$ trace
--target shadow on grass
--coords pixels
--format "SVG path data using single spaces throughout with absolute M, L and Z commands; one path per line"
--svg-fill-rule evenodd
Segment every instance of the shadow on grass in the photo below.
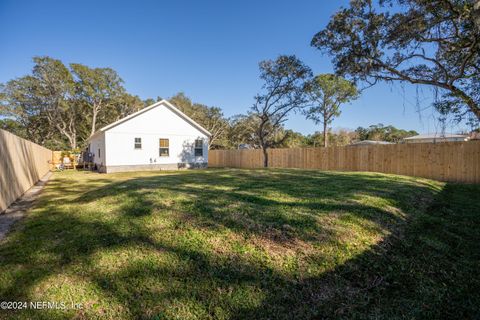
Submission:
M 221 170 L 142 177 L 118 182 L 108 179 L 78 186 L 73 191 L 58 177 L 38 206 L 40 211 L 34 219 L 30 219 L 0 247 L 0 269 L 9 273 L 0 290 L 0 300 L 10 301 L 28 298 L 36 284 L 67 270 L 92 283 L 102 294 L 123 306 L 122 317 L 141 318 L 168 318 L 167 305 L 181 317 L 182 306 L 188 305 L 197 318 L 281 319 L 340 318 L 436 318 L 443 317 L 468 318 L 478 316 L 480 301 L 480 278 L 476 272 L 480 261 L 479 203 L 472 201 L 480 190 L 480 186 L 448 185 L 430 201 L 426 201 L 435 195 L 433 185 L 411 180 L 386 178 L 382 175 L 351 175 L 298 170 L 250 171 Z M 382 241 L 343 264 L 316 277 L 297 277 L 282 273 L 266 264 L 258 264 L 239 255 L 223 257 L 179 241 L 158 241 L 144 223 L 147 216 L 177 214 L 179 219 L 197 228 L 214 231 L 227 229 L 243 235 L 263 237 L 280 244 L 301 240 L 315 245 L 320 241 L 338 242 L 336 231 L 318 223 L 318 216 L 334 214 L 340 218 L 369 220 L 386 234 Z M 125 268 L 108 272 L 97 267 L 93 258 L 99 253 L 122 248 L 172 257 L 172 261 L 161 263 L 147 259 L 129 263 Z M 87 204 L 98 202 L 117 204 L 112 220 L 104 221 Z M 358 200 L 365 196 L 382 198 L 388 205 L 402 211 L 383 210 Z M 66 314 L 49 309 L 44 313 L 31 313 L 37 317 L 61 318 Z M 89 219 L 68 211 L 63 206 L 77 205 Z M 107 310 L 98 310 L 92 313 L 99 317 L 117 318 Z M 170 194 L 182 194 L 174 203 L 160 202 Z M 312 255 L 310 259 L 321 261 L 325 257 Z
M 127 215 L 148 214 L 156 207 L 145 197 L 156 191 L 157 195 L 181 194 L 187 196 L 173 204 L 162 207 L 209 228 L 228 228 L 236 231 L 254 233 L 270 239 L 272 230 L 279 230 L 282 236 L 270 240 L 280 241 L 295 238 L 303 240 L 317 240 L 314 235 L 322 234 L 328 231 L 317 223 L 318 216 L 329 214 L 348 215 L 371 220 L 386 230 L 403 221 L 403 217 L 395 212 L 383 210 L 359 201 L 366 196 L 380 197 L 387 201 L 390 207 L 395 207 L 409 213 L 423 210 L 431 196 L 435 186 L 420 182 L 415 183 L 400 178 L 396 180 L 382 175 L 358 175 L 354 177 L 315 171 L 284 170 L 272 171 L 253 170 L 247 173 L 240 171 L 227 171 L 222 174 L 175 174 L 136 178 L 111 184 L 88 191 L 73 199 L 71 203 L 87 203 L 101 199 L 118 197 L 118 201 L 126 201 L 132 205 L 121 207 L 120 212 Z

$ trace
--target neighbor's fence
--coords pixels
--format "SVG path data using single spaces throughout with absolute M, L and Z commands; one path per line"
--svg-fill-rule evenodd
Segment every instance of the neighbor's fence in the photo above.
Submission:
M 78 160 L 76 155 L 77 154 L 72 151 L 52 151 L 52 156 L 51 167 L 52 169 L 56 169 L 61 164 L 63 164 L 65 169 L 73 168 L 74 170 L 78 165 Z M 70 158 L 70 163 L 66 166 L 64 159 L 66 157 Z
M 52 161 L 51 163 L 53 168 L 55 168 L 55 167 L 63 162 L 62 157 L 62 151 L 52 151 Z
M 405 144 L 316 148 L 268 149 L 269 167 L 280 168 L 297 168 L 346 171 L 368 171 L 422 177 L 445 181 L 480 183 L 480 140 L 464 142 Z M 263 155 L 261 150 L 210 150 L 208 157 L 208 167 L 263 168 Z
M 8 206 L 32 186 L 49 171 L 52 157 L 52 151 L 48 149 L 12 134 L 4 130 L 0 129 L 0 212 L 4 211 Z

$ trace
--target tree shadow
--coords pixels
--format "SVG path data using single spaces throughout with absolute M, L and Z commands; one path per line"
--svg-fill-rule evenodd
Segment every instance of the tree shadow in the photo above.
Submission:
M 395 234 L 386 238 L 365 252 L 319 277 L 304 279 L 296 289 L 283 296 L 276 294 L 269 295 L 258 308 L 243 310 L 238 318 L 247 318 L 251 317 L 287 319 L 291 317 L 297 318 L 394 319 L 416 318 L 437 319 L 475 319 L 480 311 L 480 278 L 477 271 L 480 260 L 480 233 L 477 227 L 480 220 L 480 203 L 472 203 L 472 197 L 480 191 L 480 185 L 447 184 L 423 214 L 409 216 L 401 237 Z M 275 313 L 270 309 L 273 304 Z
M 228 228 L 239 232 L 256 234 L 279 242 L 297 239 L 308 241 L 315 241 L 326 233 L 335 236 L 333 232 L 318 223 L 318 217 L 330 214 L 351 216 L 372 221 L 385 230 L 390 231 L 391 227 L 402 222 L 406 213 L 423 210 L 434 189 L 434 185 L 420 182 L 416 184 L 404 179 L 392 180 L 380 175 L 358 175 L 354 178 L 350 175 L 312 171 L 305 175 L 305 171 L 295 170 L 255 170 L 248 172 L 227 170 L 223 175 L 216 170 L 213 176 L 209 176 L 209 171 L 203 174 L 179 173 L 129 179 L 91 190 L 72 200 L 72 203 L 87 203 L 101 199 L 116 198 L 120 193 L 123 200 L 127 199 L 131 206 L 121 208 L 120 212 L 129 215 L 138 215 L 137 211 L 145 211 L 139 215 L 149 214 L 159 204 L 147 199 L 152 193 L 156 193 L 161 197 L 172 193 L 186 195 L 171 206 L 160 205 L 160 209 L 167 209 L 200 226 L 213 229 Z M 384 210 L 360 201 L 365 196 L 381 198 L 389 204 Z M 271 193 L 279 197 L 272 198 Z
M 189 141 L 184 141 L 182 144 L 182 150 L 179 155 L 180 163 L 177 164 L 180 169 L 189 168 L 205 168 L 207 165 L 207 159 L 203 155 L 204 149 L 201 156 L 197 156 L 195 153 L 195 140 L 200 140 L 204 141 L 202 137 L 197 137 L 193 142 Z
M 91 284 L 103 299 L 117 303 L 122 309 L 116 313 L 102 308 L 85 310 L 84 317 L 99 316 L 106 318 L 172 318 L 171 310 L 181 317 L 183 306 L 190 306 L 199 318 L 261 319 L 362 318 L 436 318 L 446 316 L 474 317 L 478 313 L 479 279 L 475 272 L 479 259 L 478 205 L 467 201 L 479 191 L 479 186 L 447 185 L 425 209 L 421 207 L 426 198 L 434 194 L 433 187 L 427 183 L 414 186 L 409 180 L 390 181 L 379 175 L 361 175 L 348 179 L 341 174 L 285 170 L 274 171 L 265 181 L 265 171 L 250 171 L 218 170 L 140 177 L 118 182 L 114 179 L 77 186 L 70 198 L 60 196 L 72 191 L 65 185 L 69 180 L 57 177 L 37 205 L 33 217 L 28 219 L 22 229 L 12 234 L 0 247 L 0 270 L 8 275 L 0 290 L 0 300 L 11 301 L 30 298 L 35 287 L 60 273 L 75 276 Z M 226 254 L 209 251 L 181 240 L 156 237 L 145 223 L 145 219 L 154 216 L 173 215 L 199 230 L 220 231 L 226 228 L 242 235 L 264 237 L 282 245 L 298 240 L 314 243 L 320 241 L 337 241 L 338 234 L 327 226 L 316 223 L 317 215 L 333 214 L 373 221 L 373 227 L 382 229 L 386 236 L 371 248 L 328 271 L 315 276 L 298 277 L 280 272 L 270 265 L 261 263 L 245 254 Z M 380 194 L 390 206 L 398 206 L 400 213 L 358 202 L 358 193 L 372 197 Z M 115 259 L 126 259 L 124 266 L 114 270 L 98 267 L 100 254 L 119 251 Z M 91 202 L 113 208 L 112 221 L 97 217 Z M 65 318 L 66 312 L 57 310 L 46 310 L 42 313 L 31 313 L 32 317 Z M 164 192 L 184 195 L 174 204 L 161 202 Z M 324 256 L 312 254 L 309 258 L 320 263 Z M 75 203 L 83 214 L 78 214 L 70 208 Z M 269 193 L 281 193 L 283 197 L 271 198 Z M 18 312 L 9 311 L 8 316 L 19 316 Z M 292 213 L 284 215 L 278 214 L 279 209 Z M 239 203 L 238 207 L 227 207 L 228 203 Z

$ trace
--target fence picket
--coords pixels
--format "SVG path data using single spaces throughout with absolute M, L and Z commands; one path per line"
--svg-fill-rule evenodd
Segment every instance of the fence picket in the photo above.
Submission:
M 328 170 L 357 171 L 371 171 L 423 177 L 444 181 L 451 181 L 471 183 L 480 183 L 480 140 L 462 142 L 409 144 L 369 146 L 356 146 L 317 148 L 268 149 L 270 167 L 280 168 L 298 168 Z M 209 167 L 263 168 L 263 155 L 262 150 L 209 150 Z

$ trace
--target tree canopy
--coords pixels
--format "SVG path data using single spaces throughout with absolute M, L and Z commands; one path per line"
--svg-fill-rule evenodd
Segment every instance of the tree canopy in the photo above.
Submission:
M 331 74 L 322 74 L 317 76 L 311 81 L 309 83 L 308 92 L 312 106 L 304 111 L 307 118 L 312 120 L 317 124 L 321 123 L 323 126 L 324 140 L 324 147 L 327 147 L 328 143 L 327 134 L 327 126 L 331 124 L 333 120 L 341 114 L 340 106 L 353 100 L 359 96 L 359 92 L 353 83 L 341 77 Z
M 358 136 L 358 140 L 366 140 L 385 141 L 397 143 L 402 141 L 405 138 L 417 135 L 419 134 L 413 130 L 406 131 L 408 130 L 399 129 L 391 125 L 385 126 L 382 124 L 378 124 L 376 125 L 372 125 L 367 128 L 359 127 L 355 130 Z
M 118 120 L 160 100 L 160 97 L 147 99 L 143 101 L 137 96 L 129 94 L 123 86 L 122 78 L 111 68 L 94 68 L 79 64 L 71 64 L 67 66 L 60 60 L 49 57 L 35 57 L 32 73 L 12 80 L 0 86 L 0 127 L 20 136 L 52 149 L 63 150 L 85 147 L 87 140 L 93 132 L 103 126 Z M 310 69 L 294 56 L 281 56 L 274 60 L 267 60 L 260 63 L 260 76 L 264 82 L 261 92 L 255 98 L 255 104 L 247 114 L 240 114 L 227 118 L 221 108 L 193 101 L 182 91 L 168 99 L 179 109 L 212 133 L 209 146 L 213 149 L 237 148 L 241 145 L 264 149 L 278 147 L 284 148 L 314 146 L 321 146 L 327 140 L 329 145 L 338 146 L 348 145 L 354 139 L 366 139 L 396 141 L 415 132 L 400 130 L 390 126 L 377 125 L 365 129 L 360 127 L 356 131 L 327 129 L 307 136 L 284 127 L 284 123 L 292 112 L 303 110 L 311 103 L 312 97 L 322 98 L 332 104 L 333 109 L 327 109 L 334 115 L 327 117 L 327 123 L 340 113 L 339 104 L 355 97 L 356 89 L 349 81 L 333 75 L 323 75 L 312 79 Z M 317 115 L 317 109 L 312 106 L 311 113 Z
M 35 142 L 53 148 L 67 148 L 74 149 L 84 145 L 89 136 L 98 129 L 100 125 L 105 125 L 134 112 L 143 107 L 142 101 L 138 97 L 127 94 L 123 87 L 121 79 L 114 70 L 107 68 L 91 68 L 78 64 L 72 64 L 68 67 L 64 65 L 62 61 L 48 57 L 33 57 L 34 66 L 31 74 L 7 82 L 1 89 L 1 115 L 6 116 L 10 122 L 10 128 L 15 129 L 15 133 Z M 11 121 L 15 121 L 19 126 L 12 126 Z
M 70 65 L 71 72 L 75 79 L 75 88 L 76 102 L 83 105 L 83 110 L 88 111 L 83 113 L 90 123 L 90 137 L 94 134 L 99 127 L 99 122 L 102 126 L 107 124 L 104 120 L 111 120 L 111 113 L 118 110 L 114 106 L 121 98 L 125 98 L 125 90 L 123 86 L 123 81 L 117 73 L 112 68 L 93 68 L 80 64 L 74 63 Z M 126 110 L 125 114 L 128 114 L 130 110 Z
M 278 130 L 288 118 L 288 116 L 291 112 L 302 109 L 308 101 L 308 97 L 306 93 L 307 84 L 312 76 L 310 68 L 294 56 L 281 55 L 276 60 L 267 60 L 260 62 L 259 66 L 260 72 L 260 79 L 264 81 L 262 88 L 262 92 L 256 95 L 254 104 L 252 107 L 252 112 L 258 119 L 257 135 L 264 154 L 264 166 L 268 167 L 268 156 L 267 149 L 273 147 L 278 143 L 283 142 L 276 137 Z
M 374 85 L 379 81 L 400 81 L 430 86 L 439 92 L 435 106 L 445 112 L 454 113 L 459 120 L 472 115 L 480 120 L 480 29 L 474 20 L 479 18 L 474 9 L 474 0 L 352 0 L 349 7 L 341 9 L 331 19 L 327 26 L 313 37 L 311 45 L 332 56 L 336 73 Z
M 223 112 L 220 107 L 213 107 L 198 103 L 193 103 L 183 92 L 179 92 L 174 96 L 169 99 L 170 102 L 191 118 L 197 122 L 211 133 L 211 136 L 209 142 L 209 148 L 220 148 L 228 146 L 228 141 L 226 141 L 228 126 L 228 120 L 224 117 Z

